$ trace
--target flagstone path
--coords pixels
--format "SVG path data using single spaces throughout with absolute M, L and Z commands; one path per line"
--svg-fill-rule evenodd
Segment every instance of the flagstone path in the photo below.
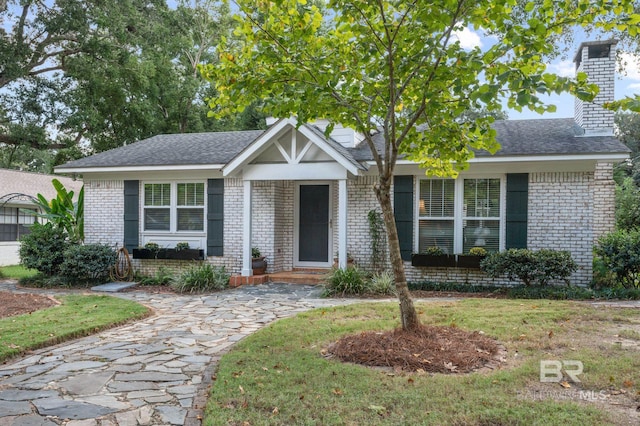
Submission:
M 59 345 L 31 352 L 28 356 L 0 366 L 0 426 L 123 426 L 146 425 L 199 425 L 206 398 L 207 388 L 217 361 L 233 344 L 272 321 L 317 307 L 352 303 L 358 300 L 319 299 L 320 289 L 312 286 L 279 284 L 267 284 L 258 286 L 248 286 L 207 295 L 150 294 L 143 292 L 122 293 L 115 296 L 137 301 L 152 308 L 155 314 L 140 321 Z M 14 283 L 0 282 L 0 290 L 28 292 L 42 292 L 46 291 L 16 289 Z

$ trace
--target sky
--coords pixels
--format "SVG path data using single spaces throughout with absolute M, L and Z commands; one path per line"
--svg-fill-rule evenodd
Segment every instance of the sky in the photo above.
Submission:
M 615 100 L 622 99 L 626 96 L 632 96 L 640 93 L 640 57 L 624 52 L 620 53 L 623 62 L 627 63 L 623 74 L 618 71 L 615 83 Z M 544 96 L 540 97 L 545 103 L 554 105 L 558 108 L 555 113 L 546 113 L 542 115 L 525 109 L 521 112 L 508 109 L 509 119 L 567 118 L 574 117 L 574 97 L 568 93 L 563 95 Z M 572 60 L 581 42 L 595 40 L 582 35 L 577 35 L 575 41 L 572 46 L 568 46 L 569 58 L 564 59 L 558 58 L 547 64 L 547 70 L 562 76 L 571 77 L 575 76 L 575 66 Z M 470 49 L 477 46 L 481 48 L 493 43 L 491 39 L 478 32 L 467 28 L 457 34 L 462 47 Z

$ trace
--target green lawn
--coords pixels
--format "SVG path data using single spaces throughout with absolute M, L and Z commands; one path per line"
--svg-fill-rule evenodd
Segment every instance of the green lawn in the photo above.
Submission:
M 147 308 L 134 302 L 108 296 L 90 295 L 92 296 L 70 295 L 59 298 L 61 305 L 27 314 L 0 319 L 0 362 L 24 353 L 29 350 L 59 343 L 63 341 L 92 334 L 104 329 L 146 316 L 149 312 Z
M 345 334 L 392 328 L 398 324 L 397 304 L 372 303 L 311 311 L 292 318 L 278 321 L 242 341 L 221 359 L 206 410 L 205 424 L 298 425 L 420 425 L 424 424 L 475 425 L 596 425 L 613 423 L 612 415 L 594 404 L 568 401 L 565 397 L 577 391 L 623 390 L 637 399 L 640 395 L 640 357 L 637 350 L 605 342 L 612 326 L 633 330 L 640 328 L 640 310 L 596 309 L 580 303 L 549 301 L 470 299 L 465 301 L 440 304 L 417 304 L 423 321 L 428 324 L 453 325 L 469 330 L 480 330 L 499 339 L 508 349 L 507 363 L 497 372 L 461 375 L 393 374 L 324 358 L 321 353 L 329 344 Z M 557 383 L 539 383 L 540 360 L 581 360 L 585 365 L 580 381 L 567 390 Z M 537 391 L 557 397 L 534 401 Z
M 6 266 L 0 267 L 0 279 L 2 278 L 19 279 L 28 277 L 32 277 L 38 274 L 38 271 L 34 269 L 27 269 L 20 265 L 12 265 L 10 266 Z

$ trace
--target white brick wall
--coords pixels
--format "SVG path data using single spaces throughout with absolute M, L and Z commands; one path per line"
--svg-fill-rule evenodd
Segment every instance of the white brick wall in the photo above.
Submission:
M 571 283 L 587 286 L 591 281 L 592 273 L 592 256 L 594 204 L 593 193 L 594 182 L 592 173 L 587 172 L 575 173 L 551 173 L 533 173 L 529 175 L 529 187 L 528 248 L 535 250 L 545 248 L 570 251 L 573 258 L 579 265 L 579 270 L 572 276 Z
M 591 281 L 592 247 L 598 236 L 611 230 L 613 225 L 614 194 L 612 176 L 613 163 L 598 163 L 595 172 L 565 173 L 530 173 L 529 178 L 529 198 L 528 245 L 530 249 L 549 248 L 570 251 L 581 268 L 572 278 L 572 284 L 586 285 Z M 269 262 L 269 272 L 293 269 L 294 232 L 293 228 L 295 183 L 291 181 L 266 181 L 253 183 L 253 212 L 252 246 L 259 247 Z M 86 180 L 85 185 L 85 233 L 87 242 L 122 246 L 124 205 L 123 196 L 123 180 Z M 359 266 L 371 271 L 371 246 L 367 216 L 370 209 L 380 210 L 372 187 L 378 178 L 365 175 L 348 181 L 348 238 L 347 249 Z M 216 265 L 224 265 L 231 273 L 240 273 L 242 266 L 242 224 L 243 183 L 241 179 L 225 179 L 224 232 L 224 257 L 209 257 L 207 261 Z M 412 281 L 424 280 L 458 282 L 488 285 L 504 285 L 509 283 L 503 279 L 488 279 L 478 270 L 431 268 L 415 268 L 405 261 L 407 278 Z M 178 261 L 148 261 L 142 262 L 135 260 L 134 264 L 137 270 L 144 273 L 152 273 L 161 265 L 176 270 L 190 266 Z M 333 232 L 334 254 L 338 247 L 338 214 L 337 183 L 333 187 Z
M 596 164 L 594 176 L 593 199 L 594 213 L 593 222 L 593 243 L 595 244 L 600 237 L 614 230 L 615 222 L 615 183 L 613 179 L 613 170 L 614 164 L 610 162 L 600 162 Z
M 85 180 L 85 196 L 84 200 L 85 222 L 85 241 L 88 243 L 97 243 L 120 247 L 123 245 L 124 225 L 123 221 L 124 215 L 124 180 Z
M 577 54 L 580 56 L 577 72 L 583 72 L 587 74 L 589 78 L 589 82 L 597 84 L 600 90 L 593 102 L 584 102 L 576 97 L 575 104 L 575 122 L 585 130 L 585 134 L 613 133 L 614 121 L 614 112 L 603 108 L 602 103 L 614 101 L 616 54 L 616 46 L 614 42 L 611 46 L 608 57 L 589 58 L 589 45 L 583 45 L 582 51 Z

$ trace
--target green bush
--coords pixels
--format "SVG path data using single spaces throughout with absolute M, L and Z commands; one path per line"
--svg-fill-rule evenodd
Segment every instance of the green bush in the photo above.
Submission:
M 626 288 L 640 287 L 640 230 L 632 230 L 628 231 L 620 230 L 615 232 L 608 234 L 600 238 L 594 250 L 596 257 L 595 261 L 596 279 L 596 286 L 605 287 L 614 287 L 619 285 Z
M 221 290 L 227 287 L 229 282 L 230 276 L 226 271 L 224 266 L 219 267 L 206 263 L 201 265 L 192 267 L 180 275 L 171 285 L 174 290 L 181 293 L 191 293 L 212 291 L 217 290 Z
M 525 249 L 510 249 L 505 251 L 491 254 L 481 261 L 481 269 L 490 277 L 494 278 L 506 275 L 510 279 L 519 279 L 527 286 L 537 284 L 542 286 L 546 285 L 552 280 L 563 280 L 569 286 L 569 278 L 577 269 L 577 265 L 571 256 L 569 252 L 544 249 L 536 251 Z
M 21 238 L 21 245 L 19 251 L 19 255 L 23 266 L 30 269 L 35 269 L 47 276 L 52 276 L 58 274 L 62 263 L 64 259 L 64 252 L 70 244 L 67 240 L 67 236 L 63 228 L 54 227 L 51 223 L 43 224 L 37 223 L 31 226 L 29 234 L 25 235 Z
M 374 274 L 371 278 L 369 287 L 369 291 L 372 293 L 384 295 L 396 295 L 395 281 L 393 274 L 389 271 L 383 271 L 383 272 Z
M 636 185 L 631 177 L 626 177 L 623 182 L 622 185 L 616 186 L 616 207 L 615 211 L 616 227 L 617 229 L 626 230 L 632 230 L 640 227 L 640 190 Z
M 325 288 L 323 294 L 324 296 L 347 295 L 358 295 L 367 293 L 369 290 L 368 280 L 366 274 L 356 266 L 343 269 L 335 268 L 325 277 Z
M 63 252 L 64 259 L 60 267 L 59 275 L 71 281 L 88 282 L 101 282 L 109 278 L 109 271 L 116 261 L 116 253 L 111 247 L 99 244 L 88 244 L 84 245 L 72 245 Z
M 592 289 L 581 287 L 556 287 L 550 286 L 544 287 L 538 286 L 528 287 L 523 285 L 511 287 L 486 286 L 447 282 L 443 283 L 437 282 L 423 281 L 425 282 L 409 282 L 408 285 L 411 291 L 418 290 L 469 293 L 485 293 L 497 296 L 502 296 L 513 299 L 542 299 L 565 300 L 608 300 L 612 299 L 631 300 L 640 300 L 640 288 L 627 289 L 621 288 Z
M 169 269 L 161 265 L 153 276 L 142 276 L 136 277 L 136 281 L 141 285 L 152 286 L 165 285 L 169 285 L 173 282 L 174 276 L 173 272 Z

